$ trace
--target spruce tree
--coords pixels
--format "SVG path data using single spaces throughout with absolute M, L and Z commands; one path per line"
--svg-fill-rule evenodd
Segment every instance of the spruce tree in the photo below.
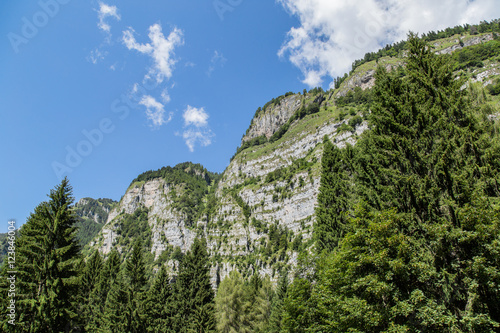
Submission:
M 348 175 L 347 170 L 349 162 L 347 158 L 352 147 L 341 150 L 331 143 L 329 139 L 325 136 L 323 143 L 324 148 L 322 160 L 322 173 L 317 205 L 316 212 L 316 221 L 314 227 L 314 237 L 316 241 L 316 249 L 318 253 L 324 250 L 330 252 L 335 249 L 339 241 L 343 237 L 346 226 L 346 217 L 348 206 L 348 194 L 349 190 L 347 181 Z
M 92 297 L 95 293 L 100 279 L 100 275 L 103 269 L 103 263 L 102 258 L 98 250 L 95 250 L 93 254 L 84 265 L 81 274 L 79 290 L 80 293 L 78 303 L 80 311 L 80 318 L 81 316 L 80 325 L 84 330 L 88 331 L 89 322 L 90 324 L 98 314 L 94 311 L 96 310 L 95 303 L 96 299 Z
M 64 332 L 72 329 L 76 308 L 75 304 L 77 281 L 77 262 L 79 254 L 79 247 L 75 237 L 75 225 L 77 219 L 72 209 L 73 202 L 72 189 L 66 177 L 56 188 L 50 191 L 48 202 L 42 202 L 30 216 L 21 230 L 17 248 L 18 284 L 18 311 L 19 317 L 18 328 L 25 332 Z
M 102 329 L 100 331 L 104 332 L 119 333 L 127 333 L 131 332 L 131 322 L 129 305 L 131 301 L 128 287 L 124 280 L 123 271 L 118 273 L 118 274 L 112 284 L 107 296 L 104 308 Z
M 148 323 L 147 328 L 147 332 L 175 332 L 172 327 L 172 318 L 175 310 L 172 308 L 173 296 L 172 286 L 170 284 L 169 277 L 165 266 L 163 264 L 155 277 L 152 285 L 148 291 L 145 303 L 145 314 L 146 312 L 145 321 Z
M 191 248 L 181 260 L 174 290 L 176 295 L 175 304 L 176 313 L 174 325 L 177 332 L 210 332 L 215 330 L 214 299 L 214 293 L 210 281 L 208 258 L 205 239 L 196 238 L 194 241 Z
M 146 287 L 145 265 L 143 255 L 142 243 L 140 239 L 137 239 L 134 243 L 131 255 L 126 261 L 125 266 L 125 274 L 127 278 L 128 285 L 129 301 L 127 305 L 128 316 L 128 320 L 130 324 L 130 332 L 142 332 L 145 330 L 144 325 L 144 310 L 143 306 Z
M 113 248 L 108 256 L 107 260 L 102 264 L 102 271 L 99 275 L 99 279 L 96 286 L 89 296 L 89 305 L 92 316 L 87 318 L 86 331 L 89 332 L 101 332 L 106 325 L 105 320 L 105 307 L 107 298 L 110 290 L 114 284 L 120 271 L 120 261 L 119 254 L 115 248 Z
M 276 289 L 273 294 L 271 305 L 271 311 L 269 321 L 269 327 L 268 331 L 271 333 L 278 333 L 281 331 L 284 308 L 284 301 L 287 295 L 288 283 L 288 274 L 286 271 L 281 274 L 277 284 Z

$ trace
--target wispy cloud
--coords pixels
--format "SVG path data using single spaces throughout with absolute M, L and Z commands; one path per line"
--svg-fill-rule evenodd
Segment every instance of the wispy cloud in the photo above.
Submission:
M 202 146 L 207 146 L 211 144 L 212 140 L 215 135 L 211 130 L 208 125 L 208 120 L 209 116 L 203 107 L 201 108 L 196 108 L 188 105 L 183 114 L 185 129 L 182 134 L 183 139 L 191 152 L 193 152 L 195 147 L 196 143 L 198 143 Z
M 153 65 L 148 72 L 147 76 L 155 77 L 158 83 L 162 82 L 166 79 L 170 79 L 172 75 L 172 71 L 176 62 L 173 58 L 175 47 L 183 44 L 183 34 L 181 30 L 177 28 L 173 29 L 166 39 L 162 31 L 162 27 L 158 24 L 155 24 L 150 26 L 148 35 L 151 41 L 151 43 L 141 44 L 136 41 L 134 34 L 135 31 L 131 28 L 123 32 L 123 42 L 129 50 L 135 50 L 151 57 L 153 61 Z
M 211 144 L 214 136 L 213 132 L 209 129 L 204 130 L 188 129 L 183 132 L 182 136 L 188 148 L 192 152 L 194 152 L 194 149 L 197 142 L 202 146 L 205 147 Z
M 90 52 L 90 54 L 87 59 L 88 60 L 94 64 L 98 64 L 96 63 L 98 62 L 104 59 L 104 58 L 107 54 L 107 52 L 105 51 L 101 51 L 98 47 Z
M 173 116 L 173 112 L 170 112 L 167 119 L 165 119 L 165 114 L 164 105 L 156 100 L 155 98 L 149 95 L 144 95 L 138 103 L 146 107 L 146 114 L 148 119 L 151 120 L 153 126 L 158 127 L 170 122 Z
M 350 70 L 353 61 L 363 57 L 365 53 L 375 51 L 381 47 L 405 39 L 409 31 L 424 33 L 430 30 L 435 30 L 466 23 L 475 23 L 485 19 L 492 19 L 500 16 L 500 7 L 497 0 L 444 0 L 440 1 L 430 0 L 413 1 L 409 0 L 363 0 L 351 1 L 329 0 L 277 0 L 290 14 L 299 18 L 301 24 L 288 32 L 287 39 L 279 51 L 278 56 L 288 56 L 289 60 L 303 72 L 303 82 L 311 86 L 319 86 L 325 77 L 331 79 Z
M 162 92 L 161 95 L 161 97 L 164 103 L 168 103 L 170 102 L 171 98 L 167 89 L 166 87 Z
M 98 14 L 98 18 L 99 20 L 98 25 L 99 29 L 100 29 L 109 34 L 111 29 L 110 24 L 106 23 L 106 18 L 110 17 L 114 18 L 119 21 L 121 20 L 121 16 L 118 13 L 118 8 L 115 6 L 111 6 L 101 2 L 99 4 Z
M 103 60 L 108 53 L 107 51 L 103 51 L 111 42 L 111 26 L 105 21 L 110 17 L 120 21 L 121 17 L 118 13 L 118 7 L 109 5 L 99 1 L 99 7 L 96 11 L 98 15 L 98 22 L 97 24 L 98 28 L 104 32 L 106 37 L 99 47 L 92 50 L 87 58 L 87 60 L 95 64 Z
M 223 67 L 225 63 L 227 60 L 223 55 L 223 54 L 216 50 L 215 50 L 213 55 L 211 59 L 209 67 L 206 73 L 208 77 L 209 76 L 210 77 L 213 72 L 216 68 L 218 66 Z

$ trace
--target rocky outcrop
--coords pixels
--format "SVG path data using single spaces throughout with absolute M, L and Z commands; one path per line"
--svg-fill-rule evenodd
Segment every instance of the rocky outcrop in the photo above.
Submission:
M 436 54 L 450 54 L 465 47 L 466 47 L 483 43 L 493 40 L 493 37 L 491 33 L 479 36 L 472 37 L 465 40 L 464 40 L 461 44 L 459 39 L 454 40 L 455 45 L 450 46 L 436 52 Z M 438 43 L 433 44 L 435 47 L 439 47 L 442 44 Z
M 375 84 L 375 77 L 376 67 L 372 66 L 372 68 L 367 69 L 363 68 L 359 68 L 346 79 L 343 83 L 339 89 L 335 94 L 335 97 L 346 96 L 348 92 L 354 90 L 354 88 L 359 87 L 363 90 L 372 88 Z M 401 61 L 396 61 L 393 63 L 389 63 L 387 59 L 381 59 L 379 63 L 382 67 L 383 65 L 387 71 L 391 71 L 404 63 Z
M 173 206 L 173 202 L 169 195 L 173 187 L 165 183 L 164 179 L 156 178 L 146 182 L 132 184 L 126 192 L 119 204 L 109 215 L 106 224 L 101 231 L 99 239 L 94 244 L 105 254 L 109 253 L 118 238 L 118 233 L 120 218 L 126 214 L 132 214 L 138 209 L 142 208 L 148 210 L 148 222 L 151 232 L 151 237 L 152 243 L 151 250 L 157 257 L 166 249 L 167 245 L 178 246 L 184 252 L 189 249 L 194 239 L 194 234 L 186 225 L 186 219 L 185 215 L 177 211 Z
M 300 108 L 302 99 L 300 95 L 297 94 L 284 97 L 277 105 L 272 104 L 263 110 L 254 118 L 246 135 L 242 138 L 242 142 L 244 142 L 263 135 L 269 139 L 281 126 L 285 124 L 296 111 Z

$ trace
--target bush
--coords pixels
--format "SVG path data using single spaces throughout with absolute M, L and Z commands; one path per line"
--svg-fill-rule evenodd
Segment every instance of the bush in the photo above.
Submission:
M 495 83 L 493 84 L 491 84 L 486 87 L 491 95 L 499 95 L 500 93 L 500 79 L 497 79 Z
M 357 115 L 350 119 L 348 123 L 352 128 L 354 128 L 363 122 L 363 120 L 361 116 Z

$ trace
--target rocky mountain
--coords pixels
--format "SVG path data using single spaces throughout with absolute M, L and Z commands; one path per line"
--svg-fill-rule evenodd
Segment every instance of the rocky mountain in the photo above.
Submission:
M 208 171 L 200 165 L 185 163 L 142 174 L 132 182 L 119 203 L 98 201 L 90 206 L 101 210 L 87 209 L 92 199 L 82 199 L 77 206 L 82 217 L 97 224 L 104 222 L 103 226 L 86 248 L 87 254 L 95 248 L 107 255 L 114 247 L 121 253 L 129 253 L 133 238 L 141 237 L 151 254 L 149 265 L 154 269 L 165 263 L 173 270 L 177 267 L 179 258 L 188 250 L 196 237 L 206 237 L 211 260 L 212 283 L 215 287 L 231 270 L 237 269 L 245 275 L 257 273 L 276 279 L 278 270 L 292 268 L 297 262 L 298 254 L 311 248 L 316 205 L 321 177 L 321 160 L 325 135 L 339 147 L 356 144 L 357 138 L 368 129 L 369 106 L 361 92 L 369 92 L 374 83 L 374 74 L 377 66 L 382 65 L 388 70 L 395 70 L 404 63 L 404 52 L 390 56 L 381 57 L 358 66 L 338 88 L 325 91 L 319 87 L 303 93 L 288 93 L 272 100 L 257 110 L 239 148 L 224 172 L 220 175 Z M 480 92 L 488 85 L 492 84 L 500 72 L 498 55 L 476 56 L 492 45 L 486 44 L 497 38 L 491 34 L 480 34 L 476 36 L 456 36 L 433 42 L 437 53 L 446 53 L 455 64 L 458 75 L 466 75 L 470 80 L 470 87 Z M 498 99 L 492 95 L 490 104 L 498 106 Z M 481 60 L 473 63 L 470 54 Z

